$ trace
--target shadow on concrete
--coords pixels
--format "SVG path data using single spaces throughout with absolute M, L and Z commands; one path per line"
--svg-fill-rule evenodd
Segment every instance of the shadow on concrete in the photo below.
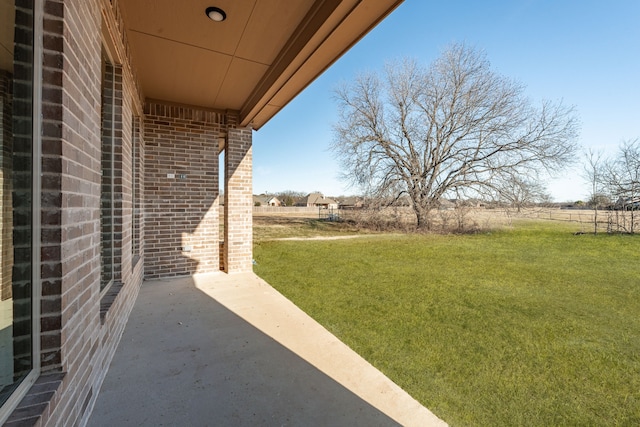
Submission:
M 88 426 L 170 425 L 175 426 L 282 426 L 391 426 L 399 424 L 358 396 L 197 288 L 193 279 L 147 282 L 143 285 L 99 395 Z

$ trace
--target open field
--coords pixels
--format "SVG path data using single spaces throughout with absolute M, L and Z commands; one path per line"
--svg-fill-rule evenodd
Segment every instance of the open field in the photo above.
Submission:
M 403 226 L 390 228 L 395 231 L 406 231 L 412 229 L 415 219 L 411 209 L 407 207 L 387 208 L 374 214 L 360 210 L 342 210 L 338 211 L 318 210 L 314 208 L 289 211 L 285 208 L 258 209 L 254 215 L 254 239 L 258 240 L 285 237 L 298 234 L 302 237 L 319 236 L 346 233 L 369 233 L 376 232 L 375 228 L 356 224 L 383 222 L 400 222 Z M 525 220 L 537 220 L 565 223 L 575 233 L 594 233 L 594 211 L 592 209 L 525 208 L 520 212 L 504 209 L 467 208 L 463 210 L 445 210 L 434 212 L 434 232 L 446 231 L 479 232 L 510 227 L 515 223 Z M 631 212 L 599 210 L 597 214 L 597 233 L 624 232 L 628 230 L 632 218 Z M 636 231 L 640 231 L 640 212 L 635 212 L 634 220 Z M 340 218 L 343 222 L 323 221 L 330 213 Z
M 516 220 L 511 225 L 488 232 L 463 235 L 378 234 L 356 239 L 293 241 L 272 240 L 271 235 L 257 229 L 255 250 L 256 272 L 448 423 L 455 426 L 572 425 L 640 425 L 640 261 L 640 236 L 575 234 L 580 223 Z M 343 229 L 338 225 L 321 229 L 320 222 L 309 218 L 299 220 L 288 232 L 288 219 L 280 219 L 278 237 L 357 234 L 357 230 Z M 268 217 L 256 221 L 257 228 L 268 228 Z

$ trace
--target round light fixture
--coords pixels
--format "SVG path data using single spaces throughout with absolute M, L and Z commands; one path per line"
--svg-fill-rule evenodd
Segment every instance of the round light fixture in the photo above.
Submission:
M 208 17 L 212 20 L 216 22 L 221 22 L 225 20 L 226 18 L 226 14 L 222 9 L 215 7 L 208 7 L 205 12 Z

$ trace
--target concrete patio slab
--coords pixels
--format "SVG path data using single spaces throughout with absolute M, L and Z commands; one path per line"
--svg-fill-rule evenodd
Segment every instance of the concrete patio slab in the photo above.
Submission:
M 216 274 L 144 283 L 102 387 L 88 424 L 92 426 L 168 425 L 183 426 L 387 426 L 395 425 L 418 426 L 447 426 L 443 422 L 260 278 L 251 273 L 231 275 Z

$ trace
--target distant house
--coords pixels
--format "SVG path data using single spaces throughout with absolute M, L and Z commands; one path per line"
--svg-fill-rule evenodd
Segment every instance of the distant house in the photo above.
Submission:
M 634 197 L 628 198 L 620 197 L 616 202 L 613 209 L 620 210 L 640 210 L 640 197 Z
M 364 199 L 360 197 L 354 196 L 345 197 L 338 200 L 338 205 L 340 209 L 358 209 L 364 207 Z
M 310 207 L 321 207 L 327 209 L 338 209 L 338 203 L 334 200 L 326 197 L 320 193 L 311 193 L 296 205 Z
M 254 206 L 265 206 L 278 207 L 283 206 L 281 202 L 277 197 L 273 196 L 266 195 L 262 194 L 264 195 L 253 195 L 253 198 Z

